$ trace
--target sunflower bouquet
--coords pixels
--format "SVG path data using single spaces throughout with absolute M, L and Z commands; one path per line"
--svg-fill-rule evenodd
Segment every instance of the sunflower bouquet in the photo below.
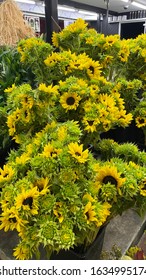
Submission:
M 112 83 L 113 87 L 113 91 L 120 94 L 124 101 L 125 108 L 127 112 L 132 114 L 133 118 L 132 123 L 139 128 L 140 133 L 141 132 L 141 128 L 135 119 L 136 115 L 134 111 L 139 104 L 142 97 L 142 93 L 145 91 L 146 83 L 146 34 L 142 34 L 137 37 L 138 38 L 125 40 L 126 39 L 120 39 L 119 35 L 110 35 L 106 36 L 103 34 L 98 33 L 95 29 L 88 29 L 87 25 L 84 20 L 78 19 L 76 22 L 68 26 L 59 33 L 54 32 L 52 40 L 54 47 L 58 48 L 62 51 L 70 49 L 72 53 L 81 54 L 85 53 L 91 58 L 95 61 L 100 63 L 101 69 L 101 74 L 107 81 Z M 103 92 L 109 94 L 108 91 L 104 87 Z M 92 68 L 92 72 L 95 73 L 93 67 Z M 76 44 L 73 38 L 76 38 Z M 101 88 L 99 92 L 103 91 Z M 109 91 L 111 94 L 111 89 Z
M 78 123 L 71 121 L 61 124 L 55 123 L 54 121 L 49 124 L 30 141 L 26 141 L 18 151 L 12 151 L 9 157 L 8 163 L 0 171 L 0 185 L 2 189 L 1 200 L 2 214 L 0 219 L 1 221 L 0 229 L 4 229 L 4 231 L 13 230 L 17 230 L 20 240 L 14 251 L 14 256 L 17 259 L 30 259 L 35 256 L 39 258 L 39 251 L 41 244 L 46 249 L 48 257 L 54 251 L 66 250 L 76 245 L 87 244 L 92 243 L 100 227 L 106 222 L 107 218 L 110 214 L 111 205 L 106 201 L 100 201 L 96 195 L 95 177 L 96 171 L 96 162 L 91 153 L 86 149 L 84 150 L 83 145 L 79 143 L 79 139 L 81 132 Z
M 117 126 L 126 127 L 131 123 L 132 118 L 132 114 L 126 112 L 124 100 L 116 90 L 114 85 L 111 83 L 106 81 L 103 77 L 99 75 L 97 81 L 92 82 L 92 80 L 87 81 L 83 75 L 87 75 L 88 69 L 87 66 L 85 74 L 81 72 L 81 78 L 71 74 L 71 76 L 67 77 L 63 80 L 59 80 L 57 84 L 53 86 L 53 84 L 49 85 L 45 83 L 39 84 L 37 88 L 33 89 L 29 84 L 24 84 L 16 87 L 15 85 L 5 91 L 8 91 L 7 105 L 9 109 L 8 114 L 7 123 L 11 137 L 18 143 L 22 142 L 26 135 L 30 137 L 40 130 L 52 119 L 56 120 L 59 122 L 64 122 L 67 120 L 73 120 L 78 122 L 82 131 L 82 140 L 86 148 L 91 142 L 95 147 L 100 137 L 101 133 L 105 132 Z M 39 117 L 40 119 L 38 124 Z
M 44 80 L 48 79 L 48 76 L 47 69 L 45 69 L 44 61 L 47 57 L 53 50 L 53 46 L 51 44 L 47 44 L 44 40 L 38 37 L 32 37 L 34 38 L 23 39 L 18 43 L 17 50 L 21 57 L 20 61 L 21 63 L 27 70 L 31 83 L 32 81 L 33 86 L 36 86 L 39 82 L 43 82 Z
M 17 151 L 11 151 L 7 164 L 0 169 L 1 205 L 2 212 L 0 220 L 1 222 L 0 228 L 5 231 L 14 230 L 18 232 L 19 242 L 14 251 L 14 257 L 17 259 L 31 259 L 35 257 L 40 258 L 41 246 L 45 249 L 49 258 L 54 251 L 58 252 L 63 249 L 67 250 L 75 246 L 84 245 L 84 250 L 93 242 L 100 228 L 104 225 L 112 218 L 130 207 L 135 207 L 136 210 L 145 208 L 146 204 L 145 177 L 145 164 L 139 165 L 129 160 L 125 161 L 119 158 L 114 157 L 109 160 L 96 160 L 90 152 L 80 142 L 81 131 L 77 122 L 69 121 L 62 123 L 51 121 L 44 129 L 37 133 L 31 140 L 26 140 Z
M 92 244 L 98 234 L 100 228 L 104 227 L 112 218 L 129 208 L 134 208 L 140 215 L 146 210 L 146 174 L 145 170 L 146 162 L 146 152 L 140 151 L 136 143 L 124 143 L 120 144 L 111 139 L 104 139 L 103 135 L 110 131 L 119 127 L 124 129 L 129 127 L 134 120 L 138 127 L 145 127 L 145 116 L 144 112 L 145 100 L 144 90 L 145 86 L 145 45 L 142 34 L 137 40 L 122 40 L 116 35 L 105 36 L 97 33 L 94 29 L 88 29 L 86 23 L 79 18 L 75 23 L 71 24 L 59 33 L 53 33 L 52 46 L 37 38 L 23 40 L 18 43 L 18 51 L 21 57 L 21 62 L 34 78 L 34 84 L 26 83 L 18 85 L 13 84 L 4 91 L 7 97 L 6 112 L 6 122 L 10 137 L 18 144 L 17 150 L 12 150 L 7 158 L 6 164 L 0 168 L 0 180 L 1 196 L 0 200 L 2 212 L 0 218 L 0 229 L 6 231 L 13 230 L 18 232 L 19 241 L 14 250 L 14 258 L 19 259 L 41 258 L 41 247 L 46 250 L 48 259 L 55 252 L 72 249 L 82 245 L 85 250 Z M 131 62 L 135 56 L 134 64 L 137 68 L 137 72 L 132 71 Z
M 128 81 L 135 78 L 142 80 L 145 84 L 146 73 L 145 75 L 146 65 L 145 66 L 146 58 L 146 50 L 145 52 L 146 45 L 145 34 L 139 35 L 136 39 L 132 39 L 126 40 L 125 39 L 121 40 L 119 35 L 110 35 L 106 36 L 103 34 L 99 33 L 94 29 L 88 29 L 88 25 L 85 21 L 81 19 L 77 19 L 75 23 L 71 24 L 61 31 L 62 32 L 56 33 L 54 31 L 52 39 L 53 46 L 58 48 L 62 51 L 67 50 L 71 50 L 72 53 L 80 54 L 85 52 L 91 58 L 96 61 L 99 61 L 103 72 L 107 79 L 113 81 L 119 77 L 126 77 Z

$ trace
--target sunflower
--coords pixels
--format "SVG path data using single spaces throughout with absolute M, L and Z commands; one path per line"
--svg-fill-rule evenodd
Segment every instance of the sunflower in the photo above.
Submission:
M 104 105 L 106 109 L 112 110 L 110 109 L 113 108 L 115 105 L 115 101 L 113 96 L 106 94 L 100 94 L 98 97 L 98 102 L 102 103 L 102 105 Z
M 12 136 L 14 135 L 16 131 L 15 122 L 15 118 L 14 114 L 12 114 L 8 116 L 7 119 L 7 125 L 9 129 L 9 135 Z
M 80 32 L 86 30 L 86 28 L 88 24 L 89 23 L 86 23 L 83 19 L 79 18 L 76 20 L 76 21 L 66 27 L 65 30 L 62 31 L 63 34 L 65 31 L 74 33 L 75 32 Z
M 20 98 L 21 101 L 19 102 L 22 104 L 23 108 L 27 108 L 31 109 L 33 107 L 34 103 L 34 101 L 32 97 L 27 94 L 20 94 L 19 98 Z
M 77 95 L 77 93 L 69 93 L 67 92 L 63 94 L 60 98 L 60 102 L 63 108 L 67 110 L 65 111 L 72 110 L 76 110 L 79 105 L 79 101 L 81 100 L 80 96 Z
M 48 88 L 45 83 L 40 83 L 42 84 L 39 84 L 38 90 L 41 91 L 45 92 L 46 94 L 48 92 Z
M 15 122 L 19 121 L 21 117 L 21 109 L 17 108 L 13 114 L 13 118 L 15 119 Z
M 27 244 L 24 240 L 24 243 L 22 240 L 22 242 L 18 244 L 16 248 L 15 247 L 13 255 L 16 259 L 21 260 L 26 260 L 31 259 L 32 255 L 31 249 L 32 250 L 28 244 L 27 246 Z
M 141 195 L 146 197 L 146 179 L 145 179 L 140 186 L 140 193 Z
M 48 144 L 44 146 L 44 150 L 42 154 L 44 157 L 55 158 L 62 152 L 62 149 L 56 149 L 52 144 L 48 143 Z
M 119 91 L 121 88 L 121 83 L 116 83 L 112 89 L 111 92 L 112 95 L 114 95 L 118 94 L 119 96 Z
M 16 229 L 19 233 L 21 231 L 21 227 L 24 227 L 27 222 L 28 221 L 22 220 L 19 216 L 19 214 L 15 207 L 14 206 L 10 208 L 11 209 L 6 208 L 1 215 L 0 220 L 1 224 L 0 226 L 0 230 L 3 229 L 6 233 L 8 230 L 12 230 Z
M 110 184 L 115 186 L 116 188 L 120 188 L 125 181 L 126 180 L 125 178 L 121 178 L 120 175 L 122 174 L 118 173 L 117 168 L 113 166 L 106 165 L 100 168 L 96 177 L 96 180 L 100 182 L 99 183 L 103 184 L 107 184 L 110 183 Z
M 64 219 L 63 213 L 61 212 L 63 212 L 62 209 L 62 203 L 60 202 L 56 202 L 56 204 L 53 211 L 54 215 L 58 218 L 60 224 L 61 223 L 62 223 Z
M 83 105 L 83 109 L 85 112 L 86 113 L 90 113 L 91 114 L 92 109 L 93 111 L 93 104 L 94 104 L 92 100 L 90 99 L 89 99 L 85 101 Z
M 96 212 L 94 211 L 94 207 L 91 203 L 90 201 L 85 205 L 84 210 L 84 212 L 83 212 L 87 221 L 87 225 L 88 224 L 91 222 L 97 222 L 98 221 L 96 217 Z
M 87 75 L 88 75 L 90 79 L 96 79 L 96 81 L 99 77 L 101 73 L 101 67 L 98 61 L 96 61 L 90 60 L 88 64 L 87 62 Z
M 102 123 L 103 129 L 105 132 L 110 130 L 112 128 L 112 124 L 110 120 L 106 119 L 102 120 Z
M 118 42 L 120 38 L 119 35 L 110 35 L 105 38 L 106 40 L 105 44 L 103 45 L 103 49 L 106 49 L 111 48 L 114 44 Z
M 135 119 L 137 127 L 140 128 L 146 126 L 146 118 L 145 117 L 137 116 L 139 117 L 135 117 L 137 118 Z
M 21 119 L 23 123 L 29 123 L 33 117 L 29 110 L 25 108 L 23 108 L 22 111 Z
M 124 47 L 119 51 L 118 56 L 122 62 L 127 62 L 129 54 L 129 50 L 125 47 Z
M 88 152 L 87 148 L 84 152 L 83 149 L 83 144 L 79 145 L 77 144 L 79 143 L 72 143 L 74 142 L 71 143 L 68 145 L 69 151 L 68 151 L 72 156 L 73 157 L 80 163 L 85 163 L 87 161 L 88 157 Z
M 57 86 L 48 85 L 47 87 L 45 83 L 41 83 L 38 88 L 38 90 L 42 91 L 49 94 L 58 95 L 58 86 L 56 85 Z
M 86 200 L 89 202 L 94 202 L 96 200 L 88 193 L 87 193 L 83 196 L 83 200 L 87 201 Z
M 15 83 L 13 84 L 12 85 L 12 86 L 8 88 L 7 88 L 3 91 L 6 93 L 11 93 L 16 87 Z
M 32 143 L 31 143 L 27 145 L 26 148 L 26 153 L 23 154 L 26 154 L 28 156 L 32 155 L 33 151 L 34 148 Z
M 131 113 L 126 114 L 126 111 L 124 110 L 119 110 L 118 122 L 119 122 L 122 127 L 124 127 L 128 126 L 131 122 L 133 117 Z
M 57 236 L 58 230 L 57 232 L 58 227 L 58 223 L 51 220 L 50 221 L 50 217 L 51 219 L 50 214 L 48 218 L 47 215 L 45 221 L 43 218 L 40 224 L 40 228 L 38 230 L 38 235 L 40 242 L 42 242 L 46 245 L 53 246 L 54 244 L 54 239 L 58 237 Z
M 20 157 L 16 157 L 16 163 L 20 165 L 25 165 L 30 159 L 30 157 L 28 153 L 23 153 Z
M 59 231 L 57 243 L 58 243 L 59 249 L 65 249 L 65 250 L 70 248 L 73 247 L 74 243 L 75 245 L 75 233 L 67 226 L 63 226 L 65 227 L 62 227 L 60 231 Z
M 16 197 L 15 202 L 16 209 L 22 209 L 33 215 L 39 214 L 38 213 L 38 204 L 39 192 L 37 187 L 33 187 L 33 188 L 28 190 L 22 189 L 22 192 Z
M 11 166 L 5 165 L 4 164 L 3 168 L 4 169 L 0 168 L 0 183 L 3 182 L 1 183 L 6 182 L 7 182 L 11 181 L 12 177 L 13 177 L 15 172 L 14 171 Z
M 97 124 L 98 126 L 100 122 L 98 118 L 94 119 L 88 118 L 89 117 L 84 117 L 82 121 L 82 122 L 84 126 L 84 130 L 86 130 L 90 133 L 91 132 L 92 133 L 97 130 Z
M 111 62 L 112 64 L 112 61 L 114 57 L 109 55 L 107 55 L 107 57 L 106 55 L 104 59 L 101 63 L 101 64 L 103 68 L 107 67 Z
M 90 95 L 94 98 L 96 98 L 96 97 L 100 90 L 98 85 L 93 84 L 89 86 L 90 91 Z
M 36 186 L 38 190 L 40 195 L 45 195 L 49 190 L 49 180 L 46 176 L 46 178 L 41 178 L 37 180 L 34 184 L 35 188 Z
M 100 227 L 107 219 L 107 218 L 110 214 L 110 210 L 111 206 L 108 202 L 105 202 L 102 204 L 99 202 L 95 204 L 95 210 L 97 214 L 97 219 L 96 226 Z
M 52 43 L 54 47 L 58 48 L 59 46 L 58 38 L 58 34 L 55 32 L 53 32 L 52 35 Z

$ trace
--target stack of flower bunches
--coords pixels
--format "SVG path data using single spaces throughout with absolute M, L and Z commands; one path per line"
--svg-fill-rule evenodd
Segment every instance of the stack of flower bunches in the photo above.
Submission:
M 86 24 L 83 20 L 79 19 L 57 34 L 53 33 L 53 48 L 37 38 L 22 40 L 18 45 L 18 50 L 21 55 L 21 61 L 33 73 L 35 80 L 34 86 L 26 83 L 19 86 L 14 85 L 6 90 L 7 96 L 7 124 L 10 136 L 19 146 L 17 151 L 11 151 L 6 164 L 0 170 L 1 204 L 2 211 L 0 228 L 6 230 L 17 230 L 20 240 L 14 251 L 14 256 L 18 259 L 31 259 L 36 255 L 39 259 L 40 249 L 42 245 L 50 256 L 53 251 L 67 250 L 81 244 L 85 247 L 92 243 L 100 228 L 109 222 L 113 217 L 129 208 L 133 207 L 141 214 L 146 208 L 146 194 L 145 190 L 146 176 L 145 168 L 146 160 L 146 152 L 140 152 L 135 144 L 128 143 L 120 145 L 112 140 L 101 140 L 102 133 L 106 133 L 112 129 L 128 127 L 134 118 L 138 121 L 136 111 L 141 101 L 140 91 L 144 91 L 145 81 L 145 75 L 139 67 L 139 77 L 133 73 L 133 77 L 129 78 L 131 71 L 130 63 L 135 49 L 139 54 L 134 65 L 139 60 L 145 70 L 145 55 L 144 46 L 141 42 L 143 35 L 137 40 L 120 40 L 119 36 L 115 35 L 106 36 L 99 34 L 93 29 L 88 30 Z M 94 148 L 94 156 L 90 151 L 89 146 Z

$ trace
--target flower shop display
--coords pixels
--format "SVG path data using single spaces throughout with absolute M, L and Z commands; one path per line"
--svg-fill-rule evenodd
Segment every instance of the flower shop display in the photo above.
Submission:
M 78 19 L 59 33 L 53 33 L 52 45 L 46 43 L 39 38 L 31 38 L 19 41 L 17 49 L 20 54 L 22 65 L 34 76 L 34 83 L 26 81 L 19 84 L 14 83 L 5 90 L 6 98 L 5 108 L 7 129 L 10 136 L 17 145 L 17 149 L 11 151 L 6 162 L 0 169 L 1 206 L 0 229 L 6 231 L 12 230 L 17 231 L 20 241 L 14 250 L 14 258 L 23 259 L 41 258 L 41 249 L 45 250 L 48 259 L 53 257 L 54 253 L 68 252 L 70 250 L 87 253 L 91 249 L 93 244 L 97 244 L 96 239 L 102 228 L 115 216 L 123 213 L 126 209 L 133 208 L 141 215 L 146 211 L 146 154 L 144 150 L 140 150 L 137 143 L 119 143 L 112 139 L 107 139 L 109 131 L 115 131 L 119 128 L 128 129 L 132 122 L 143 132 L 145 128 L 145 71 L 146 67 L 145 34 L 131 40 L 120 40 L 118 35 L 105 36 L 97 33 L 94 29 L 88 29 L 86 24 L 82 19 Z M 137 68 L 133 72 L 133 67 Z

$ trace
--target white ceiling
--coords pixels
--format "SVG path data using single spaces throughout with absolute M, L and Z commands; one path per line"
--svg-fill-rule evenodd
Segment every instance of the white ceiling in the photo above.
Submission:
M 121 0 L 109 0 L 109 10 L 120 13 L 133 11 L 137 11 L 141 9 L 139 8 L 134 6 L 129 2 L 130 3 L 126 3 Z M 106 9 L 107 5 L 105 0 L 72 0 L 68 2 L 75 2 L 85 4 L 92 6 L 93 6 L 101 8 Z M 134 0 L 137 2 L 146 6 L 146 0 Z M 128 8 L 126 9 L 123 8 L 126 6 L 128 6 Z

